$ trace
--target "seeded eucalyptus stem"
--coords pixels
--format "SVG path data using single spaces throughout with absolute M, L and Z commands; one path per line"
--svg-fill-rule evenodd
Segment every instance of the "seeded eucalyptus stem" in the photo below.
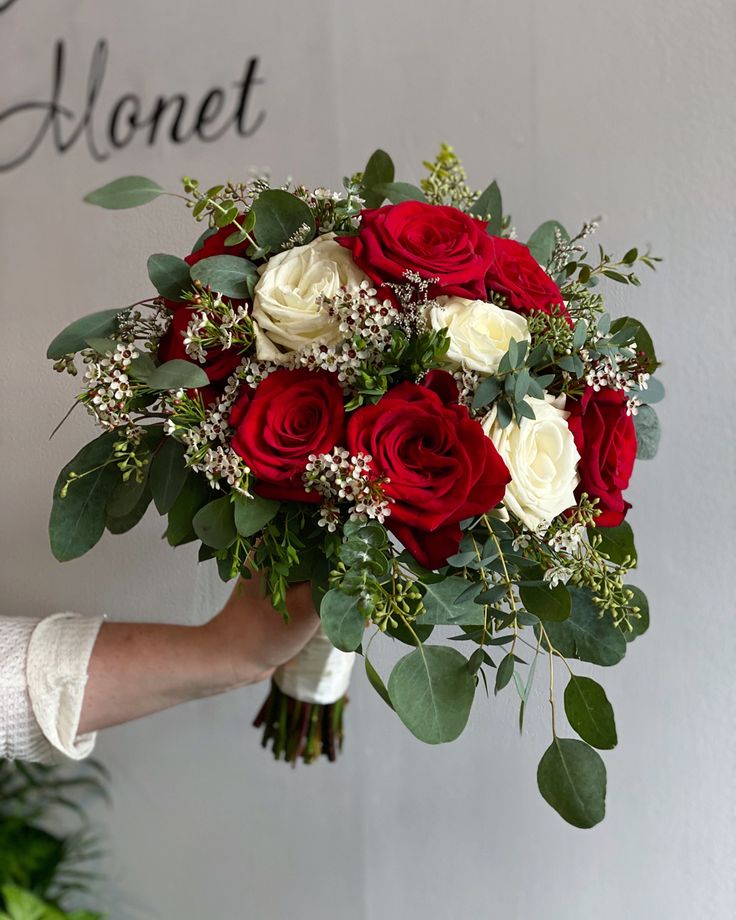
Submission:
M 262 747 L 271 747 L 275 759 L 288 762 L 295 766 L 297 762 L 311 763 L 324 756 L 331 762 L 335 761 L 343 743 L 343 711 L 348 700 L 346 696 L 331 704 L 319 704 L 302 702 L 286 694 L 272 680 L 269 694 L 253 723 L 256 728 L 263 727 Z

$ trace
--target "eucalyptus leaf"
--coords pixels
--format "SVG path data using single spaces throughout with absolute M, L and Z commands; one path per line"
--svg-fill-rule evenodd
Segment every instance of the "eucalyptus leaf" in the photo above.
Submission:
M 354 651 L 361 643 L 366 624 L 365 618 L 358 609 L 358 597 L 350 596 L 337 589 L 332 589 L 327 591 L 322 600 L 319 613 L 323 628 L 329 639 L 336 648 L 344 652 Z
M 170 300 L 181 301 L 184 292 L 191 290 L 192 284 L 189 265 L 182 259 L 176 256 L 162 253 L 158 253 L 150 256 L 147 261 L 149 279 L 159 294 Z
M 573 730 L 587 743 L 598 749 L 613 749 L 617 743 L 617 736 L 613 709 L 602 686 L 590 678 L 572 674 L 564 692 L 564 703 L 566 715 Z
M 257 495 L 250 497 L 236 493 L 234 501 L 234 518 L 236 527 L 239 534 L 244 537 L 249 537 L 261 531 L 276 515 L 280 507 L 280 502 L 264 498 Z
M 487 231 L 491 235 L 496 236 L 501 233 L 503 220 L 502 205 L 502 199 L 499 187 L 495 179 L 479 196 L 470 208 L 470 213 L 476 217 L 483 219 L 488 218 Z
M 150 389 L 160 391 L 195 388 L 207 386 L 209 382 L 206 372 L 198 365 L 186 360 L 174 359 L 160 365 L 147 377 L 146 384 Z
M 639 405 L 634 421 L 637 445 L 636 458 L 644 460 L 652 459 L 657 455 L 661 434 L 661 429 L 657 413 L 650 405 Z
M 649 604 L 645 593 L 635 585 L 627 584 L 625 587 L 633 593 L 632 605 L 639 608 L 639 617 L 631 617 L 629 621 L 631 628 L 630 630 L 624 630 L 623 634 L 626 641 L 630 642 L 642 635 L 648 630 L 650 622 Z
M 260 194 L 253 204 L 252 209 L 256 216 L 255 235 L 259 246 L 274 251 L 279 251 L 295 233 L 300 233 L 305 224 L 308 230 L 300 240 L 301 244 L 309 242 L 314 235 L 316 228 L 314 213 L 304 201 L 292 194 L 281 189 L 268 189 Z
M 143 489 L 134 505 L 125 513 L 113 514 L 111 510 L 111 502 L 107 502 L 106 527 L 108 531 L 114 534 L 126 533 L 138 524 L 145 514 L 151 502 L 152 497 L 148 481 L 143 484 Z
M 188 472 L 185 462 L 186 446 L 171 437 L 166 437 L 160 447 L 155 453 L 151 462 L 150 471 L 150 484 L 153 500 L 159 513 L 163 515 L 170 511 L 182 489 L 187 478 Z
M 168 514 L 168 524 L 165 536 L 171 546 L 177 546 L 195 540 L 197 536 L 193 528 L 193 519 L 195 515 L 206 503 L 212 494 L 212 490 L 203 477 L 190 471 L 182 489 Z
M 595 535 L 601 539 L 597 550 L 604 554 L 615 564 L 622 565 L 631 560 L 636 564 L 637 554 L 634 542 L 633 531 L 629 523 L 625 521 L 616 527 L 595 527 L 589 528 L 589 535 Z
M 473 397 L 472 403 L 472 407 L 476 409 L 484 407 L 494 401 L 501 391 L 501 385 L 499 380 L 494 377 L 489 377 L 482 380 Z
M 381 195 L 386 198 L 393 204 L 398 204 L 407 201 L 415 201 L 426 202 L 426 198 L 422 190 L 416 186 L 403 182 L 389 182 L 387 183 L 380 183 L 373 187 L 374 192 Z
M 191 279 L 209 287 L 223 296 L 243 300 L 248 299 L 253 287 L 259 278 L 256 266 L 247 259 L 233 255 L 223 254 L 202 259 L 189 268 Z
M 106 512 L 108 517 L 120 518 L 129 514 L 137 505 L 147 486 L 147 476 L 140 482 L 135 476 L 131 476 L 127 481 L 121 481 L 112 493 L 106 505 Z
M 580 828 L 590 828 L 602 821 L 605 815 L 606 775 L 605 765 L 597 752 L 583 741 L 555 737 L 539 763 L 537 774 L 538 787 L 543 797 L 568 823 Z
M 554 587 L 548 586 L 522 586 L 519 590 L 520 598 L 527 611 L 544 621 L 554 621 L 559 622 L 567 619 L 570 615 L 572 607 L 571 596 L 565 585 L 559 584 Z
M 475 679 L 468 669 L 465 657 L 455 649 L 444 646 L 431 645 L 418 648 L 400 660 L 394 668 L 389 679 L 388 690 L 391 701 L 399 717 L 415 736 L 426 743 L 435 744 L 448 742 L 456 739 L 463 731 L 471 709 L 475 690 Z
M 569 235 L 563 226 L 558 221 L 550 220 L 539 226 L 530 237 L 527 243 L 532 255 L 541 266 L 546 268 L 550 261 L 557 242 L 557 231 L 561 234 L 562 240 L 569 240 Z
M 225 495 L 205 505 L 193 517 L 192 526 L 197 536 L 204 543 L 216 549 L 225 549 L 231 545 L 237 537 L 237 530 L 234 522 L 233 505 L 229 495 Z
M 575 658 L 602 666 L 613 666 L 624 658 L 626 651 L 626 642 L 621 631 L 614 623 L 610 615 L 601 611 L 592 599 L 592 594 L 588 588 L 569 589 L 572 597 L 572 609 L 569 618 L 562 622 L 547 621 L 544 627 L 555 649 L 568 658 Z
M 120 435 L 116 432 L 107 432 L 84 446 L 72 460 L 64 466 L 56 481 L 49 523 L 49 534 L 52 552 L 58 561 L 68 561 L 82 556 L 98 542 L 105 529 L 107 503 L 120 480 L 121 475 L 113 458 L 113 445 Z M 70 473 L 74 473 L 79 477 L 66 484 Z M 66 485 L 66 494 L 62 498 L 62 491 Z
M 383 150 L 377 149 L 370 157 L 363 173 L 362 188 L 366 208 L 378 208 L 382 203 L 385 196 L 380 192 L 374 191 L 374 187 L 393 182 L 395 170 L 391 157 Z
M 495 693 L 500 692 L 510 681 L 514 673 L 514 656 L 508 652 L 501 661 L 496 671 L 495 688 Z
M 394 708 L 387 689 L 382 679 L 368 658 L 367 653 L 364 658 L 365 670 L 369 681 L 378 694 L 392 710 Z
M 423 625 L 483 625 L 484 621 L 483 610 L 467 592 L 473 583 L 458 576 L 449 576 L 443 580 L 425 585 L 423 599 L 425 611 L 418 620 Z
M 165 193 L 165 189 L 146 177 L 136 176 L 126 176 L 113 181 L 87 194 L 84 198 L 85 202 L 108 209 L 125 209 L 140 206 L 148 203 Z
M 46 357 L 53 360 L 57 360 L 68 354 L 77 352 L 87 347 L 89 338 L 103 338 L 116 331 L 118 327 L 118 317 L 128 310 L 109 309 L 91 314 L 76 320 L 63 329 L 53 340 L 48 347 Z

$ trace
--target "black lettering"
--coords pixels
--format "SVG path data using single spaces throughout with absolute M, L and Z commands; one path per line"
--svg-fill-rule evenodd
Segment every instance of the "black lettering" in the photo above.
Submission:
M 128 146 L 139 132 L 146 132 L 146 142 L 152 147 L 165 130 L 173 143 L 183 144 L 195 136 L 206 142 L 216 141 L 233 127 L 243 137 L 250 137 L 261 127 L 266 113 L 262 109 L 252 118 L 249 107 L 254 89 L 265 81 L 258 76 L 259 57 L 251 57 L 246 63 L 243 79 L 235 83 L 236 103 L 232 116 L 223 118 L 228 94 L 227 89 L 215 87 L 207 91 L 194 111 L 193 125 L 186 125 L 190 102 L 184 93 L 156 96 L 149 115 L 143 116 L 143 102 L 137 94 L 125 93 L 118 98 L 111 109 L 105 126 L 109 147 L 116 150 Z M 65 82 L 66 46 L 63 40 L 58 40 L 54 46 L 50 99 L 36 99 L 14 104 L 0 111 L 0 132 L 5 124 L 18 122 L 25 114 L 34 134 L 18 154 L 0 162 L 0 173 L 16 168 L 28 160 L 50 134 L 55 150 L 62 154 L 70 150 L 84 134 L 88 150 L 95 161 L 103 161 L 109 158 L 111 149 L 101 149 L 95 136 L 95 118 L 105 77 L 108 57 L 108 42 L 101 38 L 95 45 L 90 64 L 81 116 L 61 102 Z M 17 0 L 0 0 L 0 13 L 8 9 Z
M 225 92 L 219 88 L 214 88 L 207 93 L 199 107 L 195 122 L 195 131 L 200 139 L 211 142 L 217 140 L 231 127 L 226 123 L 213 134 L 208 136 L 203 132 L 207 125 L 217 120 L 222 111 L 225 101 Z
M 110 142 L 114 147 L 119 149 L 125 147 L 132 139 L 140 126 L 141 102 L 137 95 L 130 93 L 122 96 L 115 105 L 111 113 L 108 125 L 108 131 Z M 123 124 L 127 129 L 127 133 L 121 138 L 118 133 L 118 122 L 122 118 Z M 126 105 L 129 111 L 123 119 Z
M 172 104 L 178 107 L 169 131 L 170 139 L 176 143 L 183 143 L 191 137 L 191 131 L 188 137 L 180 133 L 181 124 L 187 103 L 186 97 L 182 94 L 176 94 L 169 97 L 162 96 L 158 97 L 150 116 L 139 124 L 142 128 L 151 125 L 147 143 L 152 146 L 156 141 L 161 120 L 167 110 Z
M 250 127 L 247 126 L 247 109 L 251 93 L 255 85 L 262 85 L 265 81 L 255 75 L 260 61 L 257 57 L 251 57 L 248 62 L 243 80 L 235 84 L 236 88 L 240 87 L 241 91 L 238 105 L 235 112 L 234 120 L 239 134 L 245 137 L 251 136 L 262 124 L 265 117 L 265 111 L 261 110 Z

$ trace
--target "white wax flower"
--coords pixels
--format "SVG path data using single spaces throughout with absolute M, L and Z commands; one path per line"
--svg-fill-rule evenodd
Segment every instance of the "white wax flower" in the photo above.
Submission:
M 546 400 L 531 398 L 526 399 L 535 412 L 535 419 L 522 418 L 519 426 L 513 421 L 503 429 L 497 422 L 495 407 L 482 422 L 483 430 L 492 441 L 508 467 L 512 480 L 507 486 L 504 498 L 505 507 L 532 531 L 545 529 L 558 514 L 575 505 L 574 492 L 580 480 L 576 470 L 580 457 L 566 420 L 569 414 L 563 410 L 564 396 L 556 400 L 548 396 Z
M 342 338 L 337 319 L 329 316 L 327 309 L 320 302 L 320 297 L 333 297 L 340 288 L 357 289 L 367 277 L 356 266 L 349 251 L 334 240 L 334 234 L 324 234 L 308 244 L 289 249 L 272 257 L 260 270 L 261 276 L 255 288 L 252 316 L 266 342 L 256 340 L 257 356 L 259 360 L 274 360 L 274 349 L 268 347 L 267 341 L 277 346 L 279 356 L 310 346 L 316 342 L 329 345 L 337 343 Z
M 452 364 L 464 366 L 481 373 L 492 374 L 497 371 L 500 360 L 507 351 L 512 338 L 518 342 L 531 340 L 527 321 L 522 315 L 481 300 L 471 300 L 459 297 L 438 297 L 437 304 L 429 307 L 428 318 L 433 329 L 447 328 L 450 341 L 447 357 Z

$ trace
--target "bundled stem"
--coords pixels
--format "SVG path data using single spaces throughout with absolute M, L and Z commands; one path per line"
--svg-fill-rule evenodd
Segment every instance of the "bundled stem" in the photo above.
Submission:
M 348 700 L 347 695 L 331 704 L 304 703 L 286 694 L 272 680 L 269 694 L 253 723 L 256 728 L 263 726 L 262 747 L 271 746 L 275 759 L 284 760 L 295 765 L 299 759 L 306 763 L 312 763 L 324 754 L 331 763 L 335 761 L 343 743 L 343 711 Z

